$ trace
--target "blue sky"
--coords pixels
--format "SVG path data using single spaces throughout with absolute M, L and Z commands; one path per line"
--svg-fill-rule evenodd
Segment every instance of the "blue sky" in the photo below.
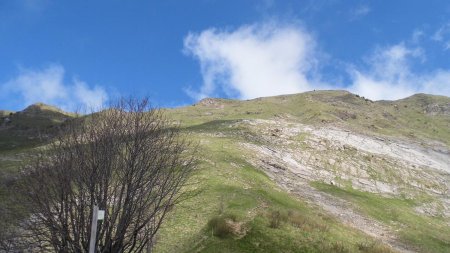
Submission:
M 346 89 L 372 99 L 398 99 L 420 92 L 450 96 L 450 1 L 413 1 L 409 0 L 385 1 L 330 1 L 312 0 L 307 1 L 245 0 L 196 0 L 132 1 L 118 0 L 98 1 L 14 0 L 1 0 L 0 5 L 0 109 L 20 110 L 27 105 L 38 101 L 56 105 L 68 110 L 84 107 L 97 107 L 119 96 L 149 96 L 157 106 L 170 107 L 191 104 L 204 97 L 221 97 L 245 99 L 265 96 L 301 92 L 316 89 Z

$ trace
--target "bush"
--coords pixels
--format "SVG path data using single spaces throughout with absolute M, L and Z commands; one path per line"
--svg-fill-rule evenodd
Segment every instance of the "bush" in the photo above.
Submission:
M 231 236 L 235 233 L 233 226 L 231 225 L 232 223 L 237 221 L 237 220 L 236 216 L 232 214 L 227 214 L 229 215 L 217 216 L 213 217 L 208 223 L 208 227 L 212 232 L 213 235 L 218 237 L 221 238 L 225 238 Z
M 279 228 L 282 220 L 280 211 L 272 211 L 270 215 L 270 225 L 268 225 L 272 228 Z

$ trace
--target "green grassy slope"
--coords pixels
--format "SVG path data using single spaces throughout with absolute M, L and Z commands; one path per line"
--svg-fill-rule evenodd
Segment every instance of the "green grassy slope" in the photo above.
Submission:
M 191 106 L 167 110 L 168 114 L 183 125 L 195 125 L 216 120 L 255 119 L 289 118 L 305 124 L 312 124 L 316 125 L 329 124 L 344 127 L 357 132 L 388 135 L 415 139 L 419 141 L 428 139 L 441 141 L 450 146 L 450 98 L 441 96 L 418 94 L 402 100 L 394 101 L 372 101 L 345 91 L 313 91 L 299 94 L 260 98 L 245 101 L 218 99 L 206 99 L 195 105 Z
M 442 217 L 431 217 L 418 214 L 414 209 L 418 205 L 427 200 L 412 199 L 404 198 L 390 198 L 371 193 L 359 191 L 351 188 L 341 188 L 320 182 L 313 182 L 314 186 L 323 191 L 344 199 L 348 200 L 355 204 L 362 212 L 392 227 L 399 232 L 400 237 L 406 242 L 415 246 L 425 252 L 449 252 L 450 248 L 450 226 L 447 220 Z
M 239 141 L 251 139 L 257 145 L 259 137 L 246 129 L 230 128 L 231 123 L 247 119 L 287 119 L 304 124 L 317 125 L 330 125 L 373 135 L 385 135 L 422 141 L 439 141 L 450 147 L 450 119 L 448 108 L 450 98 L 420 94 L 398 101 L 384 101 L 374 102 L 344 91 L 316 91 L 299 94 L 262 98 L 245 101 L 218 99 L 206 99 L 195 105 L 173 109 L 164 109 L 168 117 L 181 124 L 184 133 L 195 142 L 199 142 L 199 153 L 200 163 L 189 187 L 200 192 L 176 207 L 159 233 L 155 252 L 392 252 L 387 246 L 360 232 L 343 224 L 319 208 L 283 191 L 262 172 L 250 164 L 246 158 L 253 155 L 239 145 Z M 360 193 L 355 190 L 334 188 L 318 183 L 316 188 L 347 200 L 359 207 L 367 215 L 399 230 L 405 243 L 415 242 L 416 246 L 424 252 L 444 252 L 450 248 L 447 238 L 439 236 L 448 232 L 448 226 L 439 225 L 439 219 L 428 219 L 416 214 L 408 200 L 387 200 L 375 194 Z M 0 202 L 6 203 L 7 178 L 11 177 L 29 152 L 45 143 L 46 139 L 38 138 L 39 134 L 51 137 L 54 128 L 73 116 L 50 107 L 38 105 L 23 113 L 14 113 L 11 117 L 11 122 L 0 127 L 0 170 L 3 180 L 0 189 Z M 378 208 L 380 202 L 392 206 L 392 213 Z
M 242 119 L 286 119 L 296 122 L 313 125 L 331 125 L 370 135 L 382 135 L 413 140 L 418 142 L 427 141 L 438 141 L 450 146 L 450 98 L 446 97 L 420 94 L 398 101 L 380 101 L 374 102 L 345 91 L 317 91 L 299 94 L 256 99 L 245 101 L 238 101 L 219 99 L 206 99 L 192 106 L 168 110 L 168 114 L 183 125 L 188 132 L 204 133 L 195 138 L 203 140 L 207 137 L 213 139 L 203 144 L 209 148 L 214 147 L 213 140 L 228 143 L 237 142 L 242 136 L 255 134 L 242 129 L 226 127 Z M 353 198 L 355 190 L 343 190 L 338 197 L 348 200 L 369 216 L 384 223 L 399 232 L 399 237 L 407 244 L 413 244 L 421 252 L 445 252 L 450 249 L 449 241 L 444 235 L 449 233 L 450 229 L 445 220 L 419 215 L 414 209 L 420 202 L 412 204 L 410 199 L 394 198 L 390 200 L 376 194 L 361 193 L 357 200 Z M 183 249 L 199 240 L 203 242 L 198 246 L 185 251 L 187 252 L 223 248 L 223 252 L 233 252 L 246 251 L 249 245 L 248 252 L 265 250 L 253 247 L 259 243 L 254 241 L 252 236 L 234 239 L 220 239 L 208 234 L 207 216 L 210 220 L 221 213 L 218 206 L 230 204 L 220 204 L 224 201 L 221 193 L 226 196 L 233 195 L 226 190 L 221 189 L 217 194 L 202 200 L 192 200 L 192 207 L 201 206 L 205 203 L 216 208 L 192 211 L 202 218 L 185 225 L 189 235 L 198 235 L 186 241 L 175 239 L 173 245 L 162 239 L 159 250 L 163 252 L 171 252 L 175 246 Z M 310 234 L 292 230 L 289 226 L 283 228 L 283 235 L 278 235 L 279 230 L 269 228 L 271 211 L 279 209 L 283 212 L 306 213 L 311 212 L 318 216 L 317 211 L 298 210 L 305 203 L 297 202 L 297 208 L 290 209 L 283 205 L 275 204 L 265 195 L 253 197 L 260 200 L 251 207 L 258 209 L 259 213 L 256 218 L 246 222 L 253 232 L 271 242 L 271 238 L 276 241 L 281 240 L 277 236 L 293 241 L 299 241 L 304 247 L 297 245 L 279 247 L 290 243 L 275 243 L 273 247 L 264 246 L 268 252 L 303 252 L 314 251 L 331 252 L 339 250 L 329 250 L 315 248 L 313 240 L 306 244 L 302 236 L 313 237 L 314 232 Z M 231 164 L 236 164 L 256 171 L 236 156 L 231 155 L 231 150 L 240 150 L 228 144 L 228 149 L 222 150 L 225 155 L 209 157 L 209 161 L 214 161 L 214 169 L 205 164 L 201 171 L 207 175 L 208 181 L 204 182 L 212 195 L 217 185 L 228 185 L 227 181 L 223 181 L 224 175 L 217 175 L 213 172 L 224 171 L 225 175 L 235 178 L 245 178 Z M 318 233 L 323 237 L 315 238 L 329 246 L 337 243 L 332 239 L 339 235 L 345 238 L 354 238 L 352 230 L 341 226 L 341 231 L 324 232 Z M 175 213 L 172 229 L 165 228 L 161 235 L 184 233 L 174 228 L 176 223 L 188 220 L 189 211 L 182 210 Z M 343 240 L 344 252 L 367 248 L 360 246 L 361 242 Z M 252 209 L 233 204 L 229 212 L 233 213 Z M 276 191 L 276 185 L 269 185 L 270 181 L 260 188 Z M 246 195 L 254 188 L 243 185 Z M 244 198 L 245 194 L 236 192 L 237 199 Z M 316 221 L 321 220 L 307 215 L 305 219 Z M 329 193 L 334 193 L 325 187 L 317 188 Z M 385 205 L 391 205 L 393 212 L 389 212 Z M 376 215 L 366 210 L 378 210 Z M 251 136 L 252 140 L 257 141 L 259 136 Z M 266 226 L 257 226 L 254 222 L 261 224 Z M 237 245 L 247 245 L 239 249 Z M 211 182 L 216 176 L 220 179 Z M 213 137 L 217 133 L 225 134 Z M 183 218 L 177 218 L 180 212 Z M 326 224 L 334 224 L 330 220 Z M 259 202 L 272 204 L 267 205 Z
M 199 169 L 193 179 L 194 187 L 200 190 L 200 194 L 188 200 L 178 207 L 160 232 L 156 252 L 391 252 L 386 246 L 353 229 L 343 225 L 336 220 L 319 209 L 314 208 L 286 193 L 276 186 L 268 177 L 245 161 L 245 151 L 236 144 L 236 139 L 227 137 L 209 137 L 198 130 L 190 135 L 195 140 L 201 140 L 200 151 L 202 159 Z M 219 221 L 229 222 L 228 227 Z
M 73 118 L 73 114 L 63 112 L 57 108 L 39 103 L 29 106 L 25 110 L 18 112 L 7 112 L 0 115 L 0 228 L 0 239 L 3 233 L 13 224 L 22 217 L 21 208 L 17 204 L 15 192 L 11 190 L 14 186 L 19 168 L 25 164 L 28 157 L 36 149 L 50 141 L 52 137 L 56 132 L 58 126 L 67 120 Z
M 8 151 L 9 150 L 24 149 L 34 147 L 41 144 L 51 137 L 55 132 L 58 125 L 76 116 L 75 114 L 63 112 L 58 108 L 40 103 L 38 103 L 28 107 L 22 111 L 12 113 L 12 112 L 5 116 L 0 116 L 0 150 Z
M 0 117 L 4 117 L 9 116 L 9 115 L 14 113 L 14 111 L 4 110 L 0 110 Z

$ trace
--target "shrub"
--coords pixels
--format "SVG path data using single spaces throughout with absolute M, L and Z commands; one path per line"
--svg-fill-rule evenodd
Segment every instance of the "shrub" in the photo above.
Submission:
M 270 215 L 270 225 L 268 225 L 272 228 L 279 228 L 281 224 L 282 219 L 280 211 L 272 211 Z
M 213 235 L 218 237 L 221 238 L 225 238 L 233 235 L 235 231 L 234 230 L 233 226 L 231 226 L 231 222 L 236 222 L 237 220 L 236 216 L 232 214 L 227 214 L 229 215 L 216 216 L 211 219 L 208 223 L 208 227 L 212 232 Z

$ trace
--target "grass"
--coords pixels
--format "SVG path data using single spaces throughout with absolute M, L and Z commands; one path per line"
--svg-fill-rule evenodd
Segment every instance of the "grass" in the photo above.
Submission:
M 196 134 L 194 138 L 203 139 L 200 148 L 202 160 L 200 167 L 192 179 L 196 188 L 201 190 L 201 194 L 189 199 L 177 207 L 161 230 L 155 252 L 373 252 L 359 246 L 363 245 L 376 245 L 381 248 L 386 247 L 358 231 L 345 226 L 322 211 L 311 207 L 280 189 L 263 173 L 246 162 L 246 155 L 233 138 L 217 138 Z M 274 218 L 277 224 L 273 225 Z
M 167 115 L 186 126 L 194 126 L 202 128 L 200 124 L 210 122 L 228 120 L 288 118 L 300 122 L 308 124 L 325 124 L 329 123 L 346 127 L 355 131 L 380 135 L 385 135 L 408 138 L 414 138 L 420 141 L 430 139 L 440 141 L 450 146 L 450 117 L 439 115 L 432 115 L 424 113 L 428 105 L 445 105 L 450 102 L 450 98 L 446 97 L 429 95 L 417 95 L 402 100 L 373 102 L 345 91 L 314 91 L 299 94 L 260 98 L 245 101 L 216 99 L 217 105 L 212 106 L 204 105 L 198 105 L 172 109 L 166 109 Z
M 4 110 L 0 110 L 0 117 L 6 117 L 14 113 L 14 111 Z
M 238 221 L 236 216 L 232 214 L 220 214 L 222 215 L 215 216 L 208 222 L 207 227 L 211 232 L 211 234 L 220 238 L 224 238 L 238 235 L 239 230 L 237 232 L 233 225 L 234 223 L 235 225 Z
M 48 140 L 51 135 L 57 132 L 57 126 L 64 122 L 66 120 L 75 116 L 72 114 L 63 112 L 56 108 L 41 104 L 35 104 L 20 112 L 14 113 L 10 116 L 8 116 L 9 122 L 2 125 L 4 118 L 0 118 L 0 152 L 3 151 L 32 148 L 43 144 L 43 140 L 47 139 Z
M 425 252 L 450 252 L 450 226 L 447 225 L 449 221 L 439 217 L 429 217 L 418 214 L 413 208 L 427 200 L 414 199 L 396 198 L 389 198 L 380 196 L 376 194 L 360 191 L 350 188 L 343 189 L 320 182 L 314 182 L 312 185 L 318 189 L 349 201 L 353 203 L 364 213 L 380 221 L 398 231 L 400 237 L 405 243 L 414 245 L 418 248 Z
M 428 104 L 449 104 L 449 98 L 433 96 L 420 96 L 393 102 L 373 102 L 344 91 L 316 91 L 294 95 L 280 96 L 242 101 L 220 99 L 213 101 L 213 105 L 198 105 L 166 110 L 167 116 L 180 123 L 189 138 L 200 143 L 199 150 L 201 160 L 188 188 L 200 192 L 176 207 L 162 228 L 158 236 L 155 252 L 362 252 L 383 253 L 392 252 L 388 247 L 355 230 L 344 225 L 321 210 L 313 207 L 281 190 L 263 173 L 247 162 L 251 155 L 238 145 L 239 140 L 260 144 L 258 134 L 236 123 L 248 119 L 285 119 L 299 123 L 317 125 L 330 124 L 361 132 L 425 140 L 437 140 L 450 145 L 450 121 L 448 117 L 435 116 L 422 113 Z M 366 214 L 398 230 L 402 240 L 415 245 L 426 252 L 448 252 L 450 245 L 449 239 L 450 229 L 443 219 L 426 217 L 417 214 L 414 210 L 418 200 L 384 198 L 378 195 L 357 191 L 350 188 L 343 189 L 315 182 L 316 188 L 352 202 Z M 47 130 L 60 123 L 70 116 L 52 108 L 42 108 L 48 110 L 43 114 L 15 114 L 12 118 L 17 128 L 0 131 L 0 159 L 0 169 L 3 174 L 9 176 L 14 174 L 22 158 L 17 154 L 26 154 L 34 148 L 43 144 L 33 129 Z M 305 133 L 292 137 L 292 141 L 302 144 L 308 137 Z M 6 192 L 3 185 L 0 189 L 0 201 L 6 204 Z M 357 151 L 346 150 L 351 157 Z M 373 173 L 373 178 L 379 178 L 380 174 Z

